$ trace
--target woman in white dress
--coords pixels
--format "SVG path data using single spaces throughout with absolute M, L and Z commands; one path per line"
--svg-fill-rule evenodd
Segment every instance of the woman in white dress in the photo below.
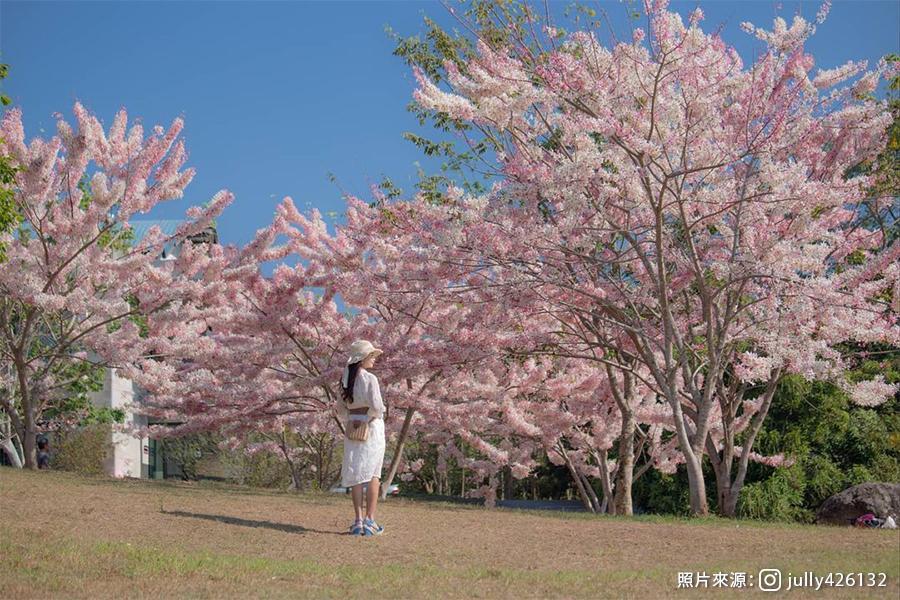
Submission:
M 382 533 L 384 528 L 375 521 L 375 517 L 385 450 L 384 415 L 385 410 L 377 377 L 369 371 L 382 351 L 365 340 L 357 340 L 352 344 L 341 382 L 342 397 L 338 404 L 338 411 L 345 426 L 345 434 L 366 423 L 368 431 L 365 441 L 356 441 L 344 436 L 344 449 L 341 476 L 343 486 L 351 488 L 355 517 L 350 533 L 356 535 L 377 535 Z M 363 484 L 367 484 L 365 515 L 363 519 Z

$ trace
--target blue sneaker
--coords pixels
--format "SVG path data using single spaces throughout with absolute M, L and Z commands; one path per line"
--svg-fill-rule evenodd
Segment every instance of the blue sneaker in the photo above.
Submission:
M 352 535 L 363 535 L 364 531 L 363 522 L 358 520 L 351 525 L 349 533 Z
M 375 535 L 379 535 L 383 533 L 384 527 L 379 525 L 373 519 L 366 518 L 363 522 L 364 535 L 368 536 Z

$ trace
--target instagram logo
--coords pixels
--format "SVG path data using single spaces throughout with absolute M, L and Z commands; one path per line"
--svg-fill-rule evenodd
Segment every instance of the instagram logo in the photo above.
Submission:
M 770 592 L 776 592 L 780 590 L 782 586 L 781 573 L 779 569 L 761 569 L 758 574 L 758 587 L 761 591 Z

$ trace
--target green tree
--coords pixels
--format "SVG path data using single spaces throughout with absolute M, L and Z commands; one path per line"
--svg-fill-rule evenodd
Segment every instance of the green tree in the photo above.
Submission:
M 830 496 L 850 486 L 869 481 L 900 482 L 900 400 L 896 397 L 881 406 L 870 408 L 853 405 L 843 391 L 828 383 L 804 381 L 796 376 L 784 380 L 778 391 L 778 402 L 774 403 L 771 416 L 760 435 L 759 452 L 782 452 L 793 457 L 796 462 L 788 468 L 776 470 L 756 464 L 740 509 L 743 516 L 771 519 L 811 521 L 818 507 Z M 857 380 L 877 373 L 885 375 L 885 380 L 892 383 L 900 382 L 900 350 L 893 348 L 869 350 L 851 376 Z
M 0 153 L 0 233 L 7 232 L 21 220 L 15 208 L 13 189 L 17 168 L 9 156 Z M 0 64 L 0 83 L 8 76 L 8 64 Z M 5 93 L 0 93 L 0 104 L 7 106 L 11 104 L 11 100 Z M 5 249 L 0 242 L 0 262 L 4 261 Z

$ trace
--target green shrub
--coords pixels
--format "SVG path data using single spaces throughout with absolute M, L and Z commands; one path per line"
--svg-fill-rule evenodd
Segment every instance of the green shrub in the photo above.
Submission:
M 110 457 L 112 453 L 111 428 L 109 424 L 97 423 L 70 430 L 58 432 L 54 437 L 51 447 L 51 468 L 87 474 L 101 474 L 105 473 L 104 464 Z
M 804 497 L 807 481 L 802 464 L 796 464 L 787 468 L 773 469 L 772 475 L 765 479 L 746 485 L 742 492 L 739 508 L 740 517 L 780 521 L 798 521 L 811 522 L 814 516 L 813 512 L 803 507 Z
M 219 438 L 215 434 L 207 433 L 201 433 L 182 437 L 174 437 L 162 438 L 158 440 L 165 460 L 168 464 L 176 465 L 181 472 L 183 478 L 187 480 L 195 480 L 199 478 L 198 468 L 203 460 L 218 453 L 217 444 Z
M 231 479 L 237 484 L 255 487 L 286 489 L 291 485 L 291 476 L 290 467 L 284 459 L 269 452 L 258 452 L 248 456 L 242 449 L 233 451 L 222 451 L 221 460 L 231 474 Z
M 666 514 L 687 515 L 690 504 L 690 498 L 686 470 L 680 464 L 677 472 L 673 474 L 665 474 L 652 469 L 648 471 L 635 482 L 632 490 L 634 505 L 642 512 L 657 514 Z M 715 495 L 715 483 L 707 476 L 707 487 L 708 495 Z M 711 507 L 715 497 L 710 497 Z

